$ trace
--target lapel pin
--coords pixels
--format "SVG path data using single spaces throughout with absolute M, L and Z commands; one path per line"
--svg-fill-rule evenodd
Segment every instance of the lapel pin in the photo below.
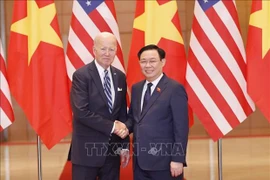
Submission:
M 158 91 L 156 92 L 161 92 L 161 90 L 158 86 L 156 90 Z

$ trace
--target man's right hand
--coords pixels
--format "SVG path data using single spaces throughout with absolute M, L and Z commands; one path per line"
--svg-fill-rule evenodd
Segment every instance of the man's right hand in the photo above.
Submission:
M 117 135 L 123 139 L 127 136 L 129 135 L 129 131 L 124 123 L 120 122 L 122 121 L 115 120 L 115 127 L 113 133 Z

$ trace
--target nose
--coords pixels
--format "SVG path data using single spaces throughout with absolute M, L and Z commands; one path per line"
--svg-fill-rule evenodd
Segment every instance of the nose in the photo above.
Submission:
M 150 61 L 146 61 L 145 67 L 150 67 L 151 66 Z
M 106 49 L 105 51 L 105 55 L 109 56 L 108 55 L 110 54 L 109 49 Z

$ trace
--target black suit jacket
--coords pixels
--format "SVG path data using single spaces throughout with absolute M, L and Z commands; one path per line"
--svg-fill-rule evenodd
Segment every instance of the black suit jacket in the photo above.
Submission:
M 131 104 L 126 124 L 131 132 L 133 132 L 134 148 L 134 159 L 138 161 L 138 165 L 144 170 L 149 170 L 153 171 L 166 170 L 170 169 L 170 162 L 172 161 L 186 163 L 186 151 L 189 126 L 188 128 L 188 123 L 187 95 L 183 86 L 168 77 L 164 74 L 154 90 L 150 99 L 146 107 L 145 107 L 141 113 L 141 100 L 142 92 L 145 81 L 142 81 L 134 85 L 132 88 Z
M 72 163 L 85 166 L 97 167 L 101 167 L 104 163 L 107 155 L 115 155 L 113 151 L 116 151 L 119 147 L 127 148 L 126 144 L 129 142 L 129 137 L 123 140 L 117 136 L 111 133 L 112 127 L 113 129 L 114 120 L 118 120 L 125 122 L 127 118 L 126 89 L 126 78 L 124 73 L 112 66 L 111 65 L 112 80 L 115 90 L 115 99 L 112 113 L 109 112 L 109 109 L 106 96 L 104 92 L 103 87 L 96 65 L 95 65 L 94 61 L 78 69 L 73 75 L 71 94 L 71 101 L 73 113 L 73 127 L 72 144 L 71 157 Z

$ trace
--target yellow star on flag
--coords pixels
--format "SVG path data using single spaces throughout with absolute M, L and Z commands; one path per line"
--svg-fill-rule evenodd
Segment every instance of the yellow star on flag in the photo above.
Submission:
M 11 31 L 24 35 L 28 36 L 28 64 L 29 66 L 32 56 L 36 50 L 40 42 L 45 42 L 62 48 L 63 47 L 62 42 L 60 38 L 56 32 L 50 24 L 55 17 L 56 13 L 56 11 L 54 3 L 48 5 L 44 7 L 40 8 L 38 6 L 34 0 L 28 0 L 27 3 L 27 17 L 24 18 L 12 24 L 11 29 Z
M 145 0 L 145 12 L 134 20 L 134 28 L 141 30 L 145 32 L 145 44 L 158 44 L 158 43 L 162 37 L 163 38 L 177 42 L 183 44 L 183 39 L 180 33 L 172 21 L 173 18 L 177 12 L 177 5 L 175 0 L 173 0 L 164 4 L 160 5 L 158 3 L 156 0 Z
M 270 1 L 264 0 L 262 2 L 262 9 L 251 14 L 249 24 L 251 25 L 262 29 L 262 57 L 264 57 L 269 50 L 270 48 Z

